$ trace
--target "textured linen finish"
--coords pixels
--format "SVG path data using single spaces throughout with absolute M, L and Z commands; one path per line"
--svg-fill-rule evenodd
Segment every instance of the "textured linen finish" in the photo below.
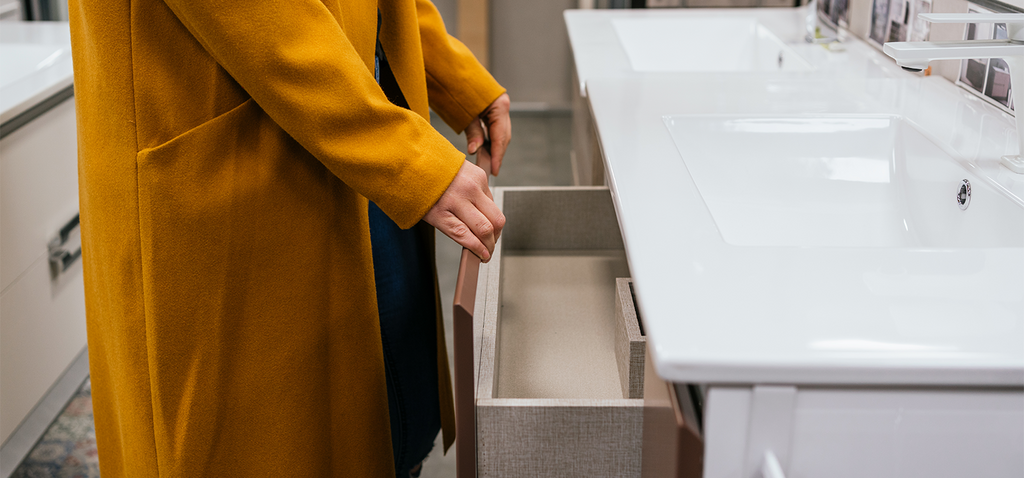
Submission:
M 381 0 L 381 41 L 412 111 L 391 105 L 374 81 L 372 72 L 378 3 L 368 1 L 262 0 L 223 2 L 139 0 L 70 1 L 80 148 L 80 194 L 90 358 L 98 447 L 104 477 L 393 476 L 386 393 L 367 218 L 367 197 L 403 228 L 413 226 L 438 199 L 465 158 L 428 125 L 428 104 L 458 131 L 504 91 L 459 43 L 445 34 L 438 11 L 426 0 Z M 450 395 L 442 398 L 442 416 L 451 422 Z

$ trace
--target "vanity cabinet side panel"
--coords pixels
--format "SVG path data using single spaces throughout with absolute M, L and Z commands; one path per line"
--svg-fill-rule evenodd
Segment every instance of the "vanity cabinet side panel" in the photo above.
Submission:
M 0 142 L 0 267 L 4 285 L 0 297 L 0 407 L 0 439 L 6 441 L 86 346 L 85 302 L 80 261 L 71 264 L 58 280 L 51 279 L 47 245 L 49 240 L 78 210 L 78 173 L 74 101 L 67 100 L 4 137 Z

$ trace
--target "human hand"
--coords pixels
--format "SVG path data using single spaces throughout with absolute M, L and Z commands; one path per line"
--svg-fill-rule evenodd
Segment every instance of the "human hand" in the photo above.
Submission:
M 465 160 L 454 179 L 435 205 L 425 215 L 424 220 L 458 243 L 478 256 L 482 262 L 488 262 L 505 222 L 505 218 L 494 202 L 488 187 L 487 174 L 480 168 Z
M 477 154 L 477 164 L 489 163 L 492 175 L 497 176 L 506 150 L 511 139 L 510 102 L 508 94 L 502 94 L 466 128 L 467 150 L 469 154 Z

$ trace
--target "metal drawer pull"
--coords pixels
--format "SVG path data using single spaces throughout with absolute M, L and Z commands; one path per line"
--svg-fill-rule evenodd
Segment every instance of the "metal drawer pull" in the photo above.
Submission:
M 56 280 L 61 274 L 69 269 L 81 256 L 80 215 L 76 214 L 70 221 L 61 228 L 53 239 L 49 242 L 48 247 L 51 279 Z
M 472 478 L 477 476 L 476 453 L 476 436 L 474 370 L 475 366 L 473 352 L 473 316 L 475 312 L 475 300 L 480 264 L 480 259 L 467 249 L 463 249 L 457 279 L 453 309 L 454 375 L 454 393 L 456 417 L 456 478 Z

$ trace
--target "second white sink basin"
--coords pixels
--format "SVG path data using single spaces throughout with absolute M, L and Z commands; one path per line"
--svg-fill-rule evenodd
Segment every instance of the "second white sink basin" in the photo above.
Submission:
M 694 182 L 725 242 L 739 246 L 859 247 L 1024 247 L 1024 207 L 975 177 L 900 115 L 776 115 L 768 116 L 680 115 L 663 118 Z M 965 210 L 960 208 L 956 197 L 965 178 L 971 184 L 971 199 Z
M 754 18 L 732 17 L 706 18 L 622 18 L 611 21 L 621 44 L 627 55 L 634 71 L 641 72 L 718 72 L 741 71 L 799 71 L 813 69 L 808 63 Z

